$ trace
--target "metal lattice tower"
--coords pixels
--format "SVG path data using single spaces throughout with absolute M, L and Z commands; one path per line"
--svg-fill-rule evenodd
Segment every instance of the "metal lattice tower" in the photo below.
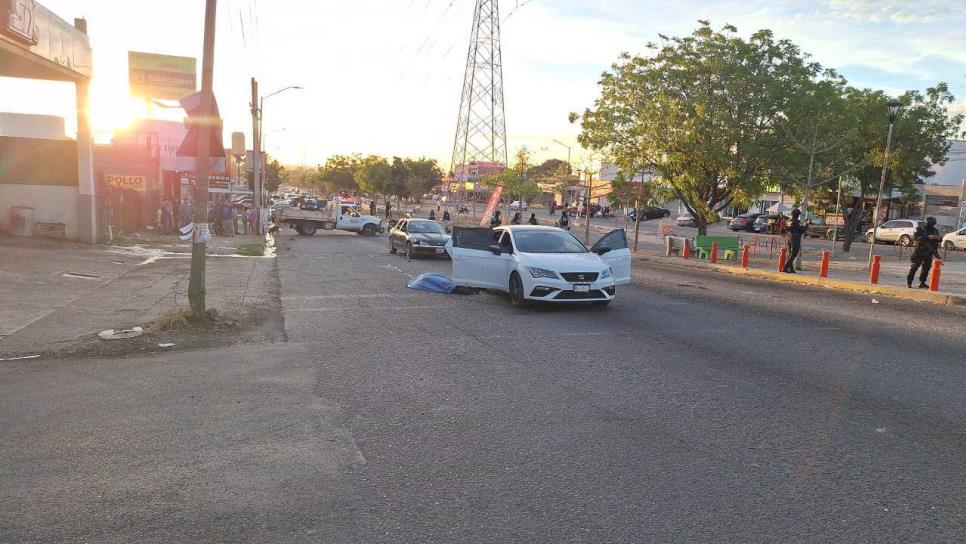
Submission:
M 499 0 L 476 0 L 474 16 L 451 167 L 454 172 L 461 166 L 476 161 L 507 163 L 507 154 L 500 33 Z

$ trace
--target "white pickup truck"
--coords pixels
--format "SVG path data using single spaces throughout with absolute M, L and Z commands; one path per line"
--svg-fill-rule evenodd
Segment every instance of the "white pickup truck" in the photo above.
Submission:
M 276 220 L 279 225 L 287 225 L 295 230 L 301 235 L 311 236 L 315 234 L 318 229 L 327 230 L 342 230 L 372 236 L 385 232 L 385 226 L 382 220 L 373 216 L 363 215 L 358 212 L 356 204 L 332 200 L 328 200 L 322 209 L 310 210 L 295 207 L 279 209 Z

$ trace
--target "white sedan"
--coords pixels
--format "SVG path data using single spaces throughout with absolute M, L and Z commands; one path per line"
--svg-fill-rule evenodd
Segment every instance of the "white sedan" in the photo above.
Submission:
M 949 251 L 966 249 L 966 228 L 962 228 L 958 230 L 947 234 L 943 237 L 942 244 L 943 249 Z
M 590 302 L 600 305 L 609 304 L 616 296 L 616 286 L 631 283 L 631 256 L 625 232 L 621 229 L 610 232 L 602 238 L 589 250 L 569 232 L 555 227 L 542 226 L 514 225 L 494 228 L 455 228 L 447 248 L 453 264 L 453 282 L 458 286 L 498 290 L 508 293 L 513 304 L 519 306 L 535 301 L 554 302 Z

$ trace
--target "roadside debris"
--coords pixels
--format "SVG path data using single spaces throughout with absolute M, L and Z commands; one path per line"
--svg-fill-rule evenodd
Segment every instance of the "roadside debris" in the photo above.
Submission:
M 74 278 L 81 279 L 98 279 L 102 276 L 97 275 L 81 273 L 69 272 L 65 272 L 61 274 L 64 277 Z
M 0 358 L 0 362 L 16 361 L 21 360 L 25 360 L 36 359 L 42 356 L 38 354 L 39 355 L 33 355 L 23 356 L 8 358 Z
M 879 304 L 880 302 L 876 299 L 873 298 L 871 301 L 872 304 Z
M 451 279 L 440 274 L 430 273 L 426 273 L 418 276 L 412 280 L 407 284 L 407 288 L 422 290 L 428 292 L 450 294 L 453 292 L 455 285 Z
M 168 348 L 173 347 L 176 345 L 173 343 L 160 343 L 159 342 L 158 347 L 164 348 Z
M 101 339 L 106 340 L 127 339 L 137 337 L 143 334 L 143 327 L 135 327 L 131 329 L 116 330 L 112 329 L 103 331 L 98 334 Z

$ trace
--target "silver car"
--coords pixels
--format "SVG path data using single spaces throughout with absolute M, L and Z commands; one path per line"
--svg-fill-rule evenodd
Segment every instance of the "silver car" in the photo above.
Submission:
M 897 220 L 891 220 L 879 226 L 873 241 L 873 229 L 869 229 L 866 234 L 866 239 L 868 243 L 888 242 L 897 243 L 903 246 L 908 246 L 912 245 L 915 237 L 915 231 L 922 222 L 906 219 L 901 219 Z

